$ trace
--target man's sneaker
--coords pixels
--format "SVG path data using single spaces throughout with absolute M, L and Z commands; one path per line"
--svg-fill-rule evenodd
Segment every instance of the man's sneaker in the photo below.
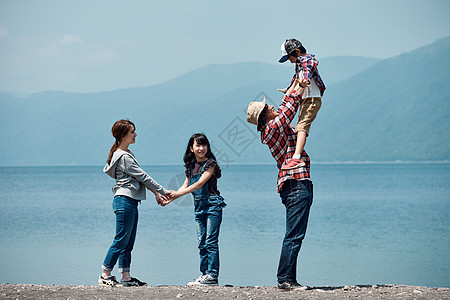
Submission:
M 283 290 L 290 290 L 307 290 L 308 288 L 307 286 L 303 286 L 301 285 L 297 282 L 291 282 L 285 281 L 287 282 L 278 283 L 278 289 Z
M 289 161 L 286 165 L 282 166 L 281 170 L 285 171 L 290 170 L 297 168 L 302 167 L 306 165 L 301 159 L 295 159 L 293 158 L 289 160 Z
M 103 278 L 100 274 L 98 282 L 99 286 L 108 286 L 112 287 L 117 286 L 122 286 L 122 284 L 121 284 L 116 280 L 115 276 L 110 276 L 106 278 Z
M 192 282 L 190 282 L 186 285 L 190 286 L 201 285 L 217 286 L 218 284 L 218 278 L 213 277 L 209 274 L 207 274 L 201 276 Z
M 130 286 L 145 286 L 149 285 L 145 282 L 142 282 L 136 278 L 134 278 L 132 277 L 131 279 L 127 281 L 121 280 L 121 284 L 125 287 Z

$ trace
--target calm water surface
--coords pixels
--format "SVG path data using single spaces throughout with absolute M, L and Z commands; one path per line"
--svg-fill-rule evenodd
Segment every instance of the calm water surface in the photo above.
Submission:
M 306 285 L 403 284 L 450 287 L 450 163 L 420 164 L 388 164 L 313 164 L 314 198 L 307 234 L 301 251 L 298 269 L 299 282 Z M 0 252 L 2 259 L 0 283 L 95 284 L 105 255 L 114 235 L 114 215 L 111 209 L 113 180 L 102 173 L 102 167 L 1 167 L 0 172 L 0 204 Z M 234 165 L 223 168 L 223 177 L 217 183 L 228 204 L 225 209 L 220 239 L 221 263 L 220 284 L 247 285 L 275 285 L 278 260 L 284 231 L 284 208 L 276 191 L 276 168 L 271 165 Z M 183 285 L 199 275 L 192 198 L 186 196 L 164 208 L 157 206 L 151 193 L 141 207 L 137 240 L 133 251 L 132 274 L 152 285 Z M 144 166 L 145 170 L 161 184 L 174 188 L 183 181 L 183 166 Z

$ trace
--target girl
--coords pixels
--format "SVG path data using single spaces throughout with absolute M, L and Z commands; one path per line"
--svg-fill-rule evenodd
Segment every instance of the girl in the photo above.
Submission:
M 177 198 L 192 192 L 194 199 L 194 209 L 198 240 L 198 245 L 200 256 L 200 270 L 203 275 L 187 285 L 218 285 L 219 265 L 219 253 L 218 240 L 220 227 L 222 220 L 222 208 L 226 206 L 225 202 L 217 188 L 217 179 L 221 177 L 221 170 L 217 163 L 216 159 L 211 151 L 209 142 L 205 134 L 197 133 L 190 138 L 188 144 L 184 157 L 184 161 L 186 170 L 186 179 L 183 185 L 175 192 L 171 194 L 171 198 L 163 203 L 164 206 Z
M 113 208 L 116 218 L 116 234 L 103 263 L 103 272 L 98 281 L 99 285 L 104 286 L 143 286 L 148 284 L 130 276 L 131 253 L 135 241 L 138 218 L 138 211 L 137 207 L 141 200 L 146 200 L 146 187 L 155 194 L 156 200 L 159 204 L 163 204 L 163 199 L 160 194 L 164 195 L 169 192 L 154 180 L 140 168 L 132 152 L 128 149 L 129 145 L 135 143 L 136 134 L 134 124 L 128 120 L 119 120 L 112 126 L 112 134 L 116 140 L 111 148 L 104 171 L 107 174 L 116 180 L 116 184 L 112 189 L 114 193 Z M 119 263 L 119 270 L 122 274 L 122 278 L 120 284 L 115 277 L 110 275 L 118 259 Z

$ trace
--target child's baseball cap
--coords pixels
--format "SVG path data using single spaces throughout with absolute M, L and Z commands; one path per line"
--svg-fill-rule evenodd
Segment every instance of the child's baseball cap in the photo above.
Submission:
M 289 54 L 296 49 L 300 48 L 302 45 L 302 43 L 296 39 L 287 39 L 281 46 L 282 57 L 280 58 L 279 62 L 282 63 L 283 63 L 288 60 Z

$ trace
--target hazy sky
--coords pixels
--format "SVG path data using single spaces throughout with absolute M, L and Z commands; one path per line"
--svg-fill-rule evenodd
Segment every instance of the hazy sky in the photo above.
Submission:
M 82 0 L 76 1 L 48 0 L 0 0 L 0 91 L 27 93 L 49 90 L 88 92 L 111 90 L 120 88 L 151 85 L 162 82 L 202 66 L 217 63 L 231 63 L 247 61 L 256 61 L 275 64 L 280 56 L 280 45 L 287 38 L 295 37 L 302 41 L 310 53 L 316 54 L 320 58 L 332 56 L 361 56 L 387 58 L 418 48 L 450 35 L 450 0 L 379 0 L 375 1 L 353 0 L 277 1 L 214 0 L 196 1 L 150 1 L 132 0 L 114 1 Z

